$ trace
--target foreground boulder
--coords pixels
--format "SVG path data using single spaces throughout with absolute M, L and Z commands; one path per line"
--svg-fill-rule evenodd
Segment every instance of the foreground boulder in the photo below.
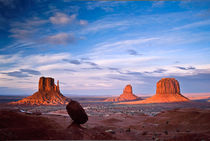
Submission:
M 174 78 L 163 78 L 157 82 L 156 93 L 155 95 L 151 97 L 144 100 L 132 102 L 120 103 L 118 104 L 135 104 L 152 103 L 160 103 L 177 102 L 183 102 L 188 101 L 190 100 L 182 95 L 181 96 L 179 82 Z
M 74 101 L 72 100 L 66 107 L 66 109 L 69 115 L 74 122 L 74 123 L 79 124 L 83 124 L 87 122 L 88 121 L 88 117 L 85 111 L 81 105 L 76 101 Z
M 128 85 L 124 88 L 123 93 L 118 97 L 114 97 L 103 100 L 106 102 L 114 102 L 125 101 L 129 101 L 139 99 L 139 97 L 133 94 L 132 87 L 130 84 Z
M 19 104 L 36 105 L 54 105 L 67 104 L 72 100 L 62 95 L 60 91 L 59 85 L 59 81 L 57 81 L 57 85 L 54 84 L 54 79 L 49 77 L 41 77 L 39 80 L 38 91 L 36 92 L 31 96 L 25 98 L 16 102 L 12 102 L 9 104 Z

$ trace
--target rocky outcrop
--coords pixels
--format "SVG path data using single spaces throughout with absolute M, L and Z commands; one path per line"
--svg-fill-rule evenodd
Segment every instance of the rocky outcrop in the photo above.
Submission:
M 76 101 L 74 101 L 72 100 L 66 107 L 66 109 L 69 115 L 73 121 L 74 123 L 79 124 L 83 124 L 87 122 L 88 121 L 88 117 L 85 111 L 81 105 Z
M 67 104 L 71 101 L 70 99 L 62 95 L 60 91 L 59 85 L 59 81 L 57 81 L 57 85 L 54 84 L 54 79 L 49 77 L 41 77 L 39 80 L 38 91 L 36 92 L 31 96 L 25 98 L 16 102 L 12 102 L 11 104 L 19 104 L 36 105 L 52 105 Z
M 139 99 L 139 97 L 133 94 L 132 87 L 130 84 L 128 85 L 124 88 L 124 89 L 122 94 L 118 97 L 114 97 L 105 99 L 104 101 L 107 102 L 112 102 L 127 101 Z
M 156 93 L 155 95 L 151 97 L 144 100 L 132 102 L 122 103 L 119 104 L 135 104 L 152 103 L 160 103 L 177 102 L 183 102 L 188 101 L 190 100 L 182 95 L 181 96 L 179 82 L 174 78 L 163 78 L 157 82 Z
M 45 92 L 50 91 L 60 92 L 59 85 L 59 80 L 57 80 L 57 87 L 54 83 L 54 79 L 49 77 L 44 78 L 46 77 L 41 77 L 39 81 L 39 89 L 38 87 L 39 91 L 47 91 Z
M 180 89 L 179 82 L 174 78 L 163 78 L 157 82 L 156 94 L 162 94 L 160 95 L 164 94 L 166 95 L 169 94 L 180 94 Z

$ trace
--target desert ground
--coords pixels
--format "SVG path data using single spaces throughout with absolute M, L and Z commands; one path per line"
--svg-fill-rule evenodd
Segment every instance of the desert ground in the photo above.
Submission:
M 110 102 L 101 102 L 106 98 L 100 97 L 73 97 L 72 99 L 80 102 L 88 115 L 88 122 L 80 126 L 74 125 L 65 108 L 65 105 L 57 106 L 23 106 L 8 105 L 7 102 L 21 99 L 21 96 L 13 97 L 1 97 L 0 120 L 0 140 L 31 140 L 29 139 L 38 140 L 44 140 L 48 139 L 52 140 L 56 139 L 65 140 L 63 139 L 84 140 L 149 140 L 153 140 L 190 141 L 205 141 L 210 140 L 210 104 L 207 99 L 191 100 L 190 102 L 151 104 L 127 105 L 120 105 Z

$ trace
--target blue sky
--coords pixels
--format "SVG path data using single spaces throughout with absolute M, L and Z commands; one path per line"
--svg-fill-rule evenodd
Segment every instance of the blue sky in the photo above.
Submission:
M 38 81 L 40 76 L 50 76 L 61 82 L 61 89 L 64 94 L 87 95 L 117 95 L 121 93 L 125 85 L 132 84 L 135 94 L 154 94 L 157 81 L 163 77 L 175 77 L 180 83 L 182 93 L 195 93 L 210 92 L 210 0 L 200 1 L 191 0 L 183 1 L 80 1 L 75 1 L 65 0 L 61 1 L 41 0 L 0 0 L 0 95 L 17 94 L 25 94 L 30 95 L 37 90 Z

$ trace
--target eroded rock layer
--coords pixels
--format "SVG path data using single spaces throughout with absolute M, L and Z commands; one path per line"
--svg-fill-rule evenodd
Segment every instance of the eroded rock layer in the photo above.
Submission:
M 36 105 L 52 105 L 67 104 L 72 100 L 62 95 L 59 88 L 59 81 L 57 81 L 57 85 L 54 84 L 54 79 L 49 77 L 41 77 L 39 81 L 38 89 L 39 90 L 32 95 L 33 96 L 29 96 L 25 98 L 16 102 L 11 102 L 11 104 L 19 104 Z

